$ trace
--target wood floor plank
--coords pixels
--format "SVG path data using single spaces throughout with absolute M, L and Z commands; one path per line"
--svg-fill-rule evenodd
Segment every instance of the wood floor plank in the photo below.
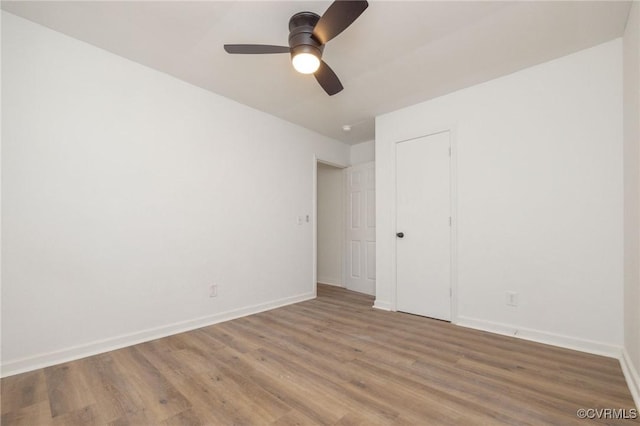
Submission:
M 268 362 L 279 367 L 293 381 L 307 387 L 307 383 L 312 383 L 316 395 L 331 396 L 330 401 L 324 400 L 326 404 L 336 407 L 332 410 L 337 413 L 342 412 L 346 413 L 355 410 L 362 416 L 371 420 L 374 424 L 376 419 L 394 420 L 400 414 L 393 407 L 392 402 L 375 400 L 370 393 L 364 392 L 359 388 L 350 385 L 349 380 L 342 377 L 353 377 L 345 372 L 352 369 L 349 364 L 333 365 L 332 372 L 339 368 L 343 370 L 342 375 L 326 374 L 328 370 L 319 366 L 317 362 L 311 363 L 304 362 L 305 357 L 299 357 L 287 351 L 263 349 L 253 354 L 263 362 Z M 348 404 L 343 403 L 348 400 Z
M 278 359 L 288 367 L 289 374 L 295 371 L 303 374 L 312 376 L 317 386 L 322 383 L 332 392 L 345 398 L 349 403 L 351 409 L 357 410 L 361 417 L 367 420 L 369 424 L 388 423 L 395 420 L 399 413 L 389 404 L 379 402 L 373 399 L 358 387 L 344 386 L 353 379 L 353 369 L 351 365 L 332 355 L 331 348 L 336 347 L 333 343 L 326 352 L 327 345 L 315 337 L 306 340 L 305 344 L 298 344 L 299 340 L 295 340 L 288 338 L 294 335 L 290 326 L 289 333 L 279 329 L 275 322 L 267 321 L 268 327 L 261 327 L 262 335 L 269 338 L 267 348 L 260 351 L 263 360 L 265 355 Z M 250 329 L 244 328 L 243 333 L 251 333 Z M 313 359 L 313 362 L 304 362 L 308 359 Z M 327 376 L 326 371 L 333 373 Z M 252 321 L 248 317 L 247 322 Z
M 274 426 L 316 426 L 322 424 L 306 416 L 298 411 L 291 411 L 275 421 L 271 423 Z
M 150 425 L 154 425 L 158 424 L 158 422 L 153 414 L 149 410 L 143 409 L 125 415 L 115 420 L 111 421 L 106 424 L 109 426 L 133 426 Z
M 24 426 L 45 425 L 49 425 L 53 424 L 54 419 L 52 418 L 49 401 L 46 400 L 15 410 L 8 411 L 2 415 L 0 424 L 5 425 Z
M 196 374 L 187 379 L 181 376 L 175 376 L 168 370 L 166 376 L 173 386 L 190 400 L 192 413 L 198 417 L 203 424 L 212 425 L 239 424 L 251 424 L 251 418 L 252 414 L 244 407 L 236 406 L 233 401 L 229 399 L 225 391 L 219 384 L 217 378 L 217 374 L 213 377 Z
M 37 370 L 19 375 L 8 377 L 2 380 L 0 387 L 0 393 L 2 396 L 2 415 L 11 410 L 16 411 L 45 401 L 48 405 L 48 395 L 47 391 L 46 378 L 43 370 Z
M 144 402 L 138 393 L 125 379 L 125 372 L 120 369 L 119 365 L 115 362 L 110 354 L 102 354 L 79 361 L 87 384 L 90 388 L 96 400 L 96 404 L 95 408 L 100 414 L 101 420 L 107 423 L 132 414 L 144 408 Z
M 190 409 L 177 414 L 166 420 L 162 422 L 162 426 L 204 426 L 205 424 L 195 411 L 192 409 Z
M 523 425 L 640 424 L 640 419 L 578 419 L 575 412 L 580 408 L 633 409 L 633 402 L 617 360 L 461 327 L 413 315 L 372 309 L 373 297 L 320 284 L 316 299 L 56 366 L 6 378 L 1 380 L 2 425 L 105 425 L 116 426 L 165 425 L 449 425 Z
M 191 407 L 189 401 L 169 383 L 162 373 L 157 370 L 141 353 L 135 346 L 111 352 L 111 355 L 125 375 L 124 379 L 131 386 L 144 402 L 144 407 L 158 423 Z
M 75 362 L 71 362 L 50 367 L 44 369 L 44 373 L 46 377 L 48 396 L 52 417 L 55 417 L 79 410 L 96 403 L 95 398 L 81 371 L 81 366 L 82 360 Z
M 55 417 L 53 424 L 57 426 L 98 426 L 107 423 L 103 417 L 103 414 L 97 406 L 97 404 L 88 406 Z
M 255 370 L 250 375 L 251 379 L 287 405 L 296 410 L 320 424 L 332 424 L 339 420 L 348 411 L 343 403 L 326 387 L 324 383 L 320 383 L 307 376 L 303 376 L 292 370 L 288 364 L 280 362 L 277 358 L 264 353 L 241 354 L 242 361 L 250 365 L 254 366 Z

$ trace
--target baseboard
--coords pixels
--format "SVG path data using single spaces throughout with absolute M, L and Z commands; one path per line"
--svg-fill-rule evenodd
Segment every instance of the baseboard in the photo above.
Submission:
M 322 284 L 339 287 L 344 288 L 346 287 L 342 284 L 340 284 L 333 282 L 334 280 L 318 278 L 317 281 L 318 284 Z
M 622 354 L 622 347 L 606 343 L 577 338 L 569 336 L 535 330 L 533 329 L 521 328 L 511 325 L 466 317 L 462 316 L 458 316 L 456 324 L 461 326 L 514 337 L 532 341 L 584 352 L 613 358 L 620 359 Z
M 630 359 L 629 355 L 626 349 L 624 347 L 620 361 L 621 367 L 637 409 L 640 410 L 640 376 L 634 366 Z
M 389 302 L 383 301 L 376 299 L 374 303 L 373 308 L 381 310 L 390 311 L 391 311 L 391 305 Z
M 362 286 L 345 284 L 345 288 L 350 291 L 354 291 L 360 293 L 366 294 L 371 296 L 375 296 L 375 286 Z
M 215 324 L 296 303 L 316 298 L 314 293 L 306 293 L 301 295 L 285 298 L 261 304 L 254 305 L 194 319 L 171 324 L 164 326 L 93 342 L 73 347 L 25 358 L 4 362 L 1 367 L 1 377 L 5 377 L 79 359 L 137 344 Z

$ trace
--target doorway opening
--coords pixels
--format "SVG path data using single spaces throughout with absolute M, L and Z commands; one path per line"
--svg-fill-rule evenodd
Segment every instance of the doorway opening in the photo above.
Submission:
M 344 190 L 344 178 L 343 169 L 317 160 L 316 179 L 316 273 L 316 281 L 320 284 L 326 284 L 345 288 L 344 271 L 344 231 L 345 227 L 344 216 L 345 201 Z

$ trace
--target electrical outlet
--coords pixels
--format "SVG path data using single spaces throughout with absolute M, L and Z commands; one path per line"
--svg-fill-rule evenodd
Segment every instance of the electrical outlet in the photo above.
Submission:
M 510 291 L 506 293 L 506 304 L 509 306 L 518 306 L 518 293 Z
M 217 297 L 217 293 L 218 287 L 216 284 L 214 284 L 210 286 L 209 291 L 210 289 L 209 296 L 210 298 Z

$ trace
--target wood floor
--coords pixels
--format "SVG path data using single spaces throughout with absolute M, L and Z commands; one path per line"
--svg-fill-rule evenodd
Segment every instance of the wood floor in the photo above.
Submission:
M 371 297 L 328 286 L 319 286 L 317 299 L 88 358 L 2 379 L 1 383 L 2 425 L 318 425 L 413 425 L 586 424 L 576 417 L 578 408 L 633 409 L 632 400 L 617 360 L 457 327 L 447 323 L 410 315 L 373 310 Z M 638 420 L 594 420 L 604 424 L 639 424 Z

